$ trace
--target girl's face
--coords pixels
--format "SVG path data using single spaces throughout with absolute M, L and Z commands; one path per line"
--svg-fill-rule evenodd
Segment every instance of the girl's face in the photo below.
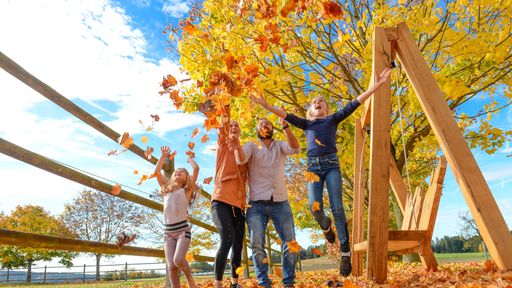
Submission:
M 324 98 L 325 97 L 320 96 L 315 98 L 314 98 L 311 103 L 311 114 L 312 116 L 317 118 L 327 116 L 327 104 Z
M 232 120 L 230 121 L 229 136 L 231 138 L 239 138 L 240 134 L 240 128 L 238 122 Z
M 174 174 L 173 172 L 174 183 L 178 186 L 185 186 L 188 180 L 188 173 L 185 169 L 179 168 L 175 170 Z

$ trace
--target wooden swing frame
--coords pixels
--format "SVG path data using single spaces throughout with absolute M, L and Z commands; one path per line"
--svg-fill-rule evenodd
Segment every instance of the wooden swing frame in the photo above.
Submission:
M 384 83 L 366 103 L 362 119 L 356 119 L 354 179 L 353 252 L 352 263 L 354 276 L 361 276 L 363 271 L 363 251 L 366 250 L 366 276 L 380 284 L 387 280 L 387 267 L 388 251 L 418 252 L 425 267 L 431 270 L 437 270 L 437 264 L 430 246 L 439 203 L 447 160 L 488 249 L 498 268 L 502 270 L 512 270 L 512 236 L 492 194 L 459 128 L 447 103 L 409 29 L 405 23 L 400 23 L 396 27 L 388 28 L 376 27 L 373 36 L 373 57 L 371 86 L 375 74 L 390 66 L 394 52 L 402 65 L 445 156 L 441 158 L 426 195 L 420 192 L 410 195 L 404 184 L 395 162 L 390 153 L 390 100 L 391 88 L 390 81 Z M 370 139 L 368 214 L 368 228 L 366 240 L 364 233 L 364 199 L 366 166 L 364 160 L 365 127 L 370 127 L 371 134 Z M 388 231 L 389 213 L 389 192 L 391 186 L 405 219 L 401 231 Z M 413 216 L 416 220 L 411 222 Z

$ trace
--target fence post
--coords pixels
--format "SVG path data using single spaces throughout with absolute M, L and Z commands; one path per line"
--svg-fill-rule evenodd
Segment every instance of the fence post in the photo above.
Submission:
M 272 256 L 271 243 L 270 235 L 267 232 L 266 234 L 266 238 L 267 252 L 267 256 L 268 264 L 270 269 L 270 273 L 274 274 L 274 268 Z
M 7 277 L 6 282 L 9 283 L 10 270 L 8 267 L 7 272 Z
M 47 273 L 47 266 L 46 264 L 44 268 L 44 272 L 43 283 L 45 284 L 46 283 Z
M 83 271 L 83 280 L 82 278 L 83 282 L 84 283 L 85 283 L 86 277 L 86 264 L 84 264 Z
M 126 261 L 125 264 L 125 281 L 129 280 L 128 279 L 128 270 L 127 272 L 128 267 L 128 263 Z

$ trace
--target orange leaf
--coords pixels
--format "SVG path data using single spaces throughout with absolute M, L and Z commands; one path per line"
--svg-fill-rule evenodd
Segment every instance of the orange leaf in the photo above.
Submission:
M 239 267 L 236 269 L 236 274 L 239 275 L 244 272 L 245 268 L 246 268 L 245 264 L 241 264 L 243 265 Z
M 254 78 L 258 76 L 258 69 L 259 71 L 258 65 L 253 63 L 254 64 L 250 64 L 246 66 L 245 65 L 245 70 L 250 78 Z
M 169 88 L 174 86 L 177 85 L 178 82 L 177 82 L 176 78 L 171 75 L 167 75 L 167 77 L 163 77 L 163 81 L 161 83 L 161 87 L 166 90 Z
M 109 151 L 107 155 L 109 156 L 114 155 L 116 155 L 117 149 L 115 149 L 110 151 Z
M 268 262 L 268 258 L 264 258 L 262 262 L 265 264 L 269 263 Z
M 336 2 L 332 1 L 328 1 L 321 3 L 322 15 L 323 16 L 325 15 L 334 19 L 342 19 L 343 15 L 343 11 L 341 5 Z
M 312 251 L 313 254 L 320 256 L 322 256 L 322 254 L 321 250 L 317 248 L 313 248 Z
M 196 27 L 194 25 L 187 21 L 184 27 L 183 26 L 183 31 L 189 34 L 192 34 L 197 31 Z
M 124 132 L 122 136 L 118 139 L 120 144 L 124 147 L 127 148 L 129 148 L 133 143 L 133 138 L 129 136 L 129 134 L 128 132 Z
M 192 150 L 194 149 L 195 145 L 195 143 L 193 142 L 189 142 L 188 145 L 189 149 Z
M 157 173 L 155 173 L 157 172 L 153 173 L 150 175 L 149 175 L 148 179 L 151 179 L 157 176 Z
M 148 139 L 147 140 L 147 136 L 142 136 L 141 139 L 142 144 L 143 143 L 147 143 Z
M 203 184 L 208 185 L 211 183 L 213 177 L 206 177 L 208 178 L 204 178 L 203 183 Z
M 191 138 L 193 138 L 199 133 L 199 129 L 197 128 L 195 128 L 192 133 Z
M 186 154 L 187 155 L 192 158 L 196 157 L 195 156 L 195 153 L 192 151 L 187 151 Z
M 282 278 L 282 271 L 280 267 L 274 267 L 274 273 L 278 278 Z
M 288 247 L 290 252 L 293 253 L 299 253 L 301 249 L 300 245 L 298 244 L 296 240 L 292 240 L 292 241 L 287 242 Z
M 315 138 L 314 141 L 314 142 L 320 146 L 321 146 L 325 147 L 326 145 L 319 141 L 319 140 Z
M 307 171 L 305 171 L 304 173 L 306 180 L 306 181 L 311 182 L 319 182 L 320 180 L 319 176 L 317 174 Z
M 216 117 L 212 117 L 214 118 L 209 118 L 205 120 L 204 125 L 204 126 L 206 129 L 208 131 L 213 128 L 217 128 L 219 125 L 219 124 Z
M 146 149 L 145 154 L 144 154 L 147 159 L 151 159 L 152 158 L 152 154 L 154 150 L 154 148 L 148 146 Z
M 315 212 L 320 210 L 320 203 L 316 201 L 314 201 L 312 205 L 312 209 L 311 207 L 312 211 L 314 211 Z
M 260 46 L 260 51 L 263 52 L 267 51 L 268 47 L 268 41 L 269 41 L 267 37 L 262 35 L 259 35 L 255 40 Z
M 140 172 L 138 170 L 134 170 L 133 173 L 135 175 L 136 175 Z
M 148 175 L 145 174 L 144 173 L 137 184 L 139 186 L 145 181 L 148 179 Z
M 298 3 L 297 2 L 299 1 L 295 0 L 288 0 L 283 7 L 280 12 L 282 17 L 286 18 L 290 12 L 294 11 L 295 10 Z
M 204 143 L 208 141 L 209 140 L 211 139 L 207 136 L 209 135 L 204 134 L 206 135 L 203 135 L 201 139 L 201 143 Z
M 262 128 L 260 128 L 259 131 L 262 137 L 265 138 L 267 137 L 267 130 L 266 130 Z
M 152 126 L 148 126 L 147 128 L 146 126 L 146 132 L 148 132 L 152 130 L 154 128 Z
M 129 236 L 124 232 L 123 232 L 115 237 L 117 238 L 116 244 L 120 247 L 121 247 L 128 243 L 133 241 L 136 237 L 136 234 Z
M 171 160 L 171 162 L 174 158 L 176 154 L 176 151 L 173 151 L 173 152 L 169 154 L 169 160 Z
M 194 255 L 190 253 L 187 253 L 185 258 L 186 258 L 187 261 L 190 262 L 194 261 Z
M 119 195 L 121 191 L 121 187 L 120 184 L 117 184 L 113 186 L 111 192 L 112 195 Z

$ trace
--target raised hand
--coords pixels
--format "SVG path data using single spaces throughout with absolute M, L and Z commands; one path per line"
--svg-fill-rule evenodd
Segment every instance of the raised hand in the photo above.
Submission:
M 264 107 L 266 107 L 266 105 L 268 105 L 265 99 L 261 93 L 257 93 L 259 94 L 256 96 L 253 94 L 250 95 L 250 98 L 252 101 L 261 105 Z
M 162 157 L 168 157 L 170 154 L 170 148 L 167 146 L 161 146 L 160 151 L 161 149 Z
M 379 75 L 376 80 L 378 81 L 375 81 L 379 83 L 379 84 L 383 83 L 388 80 L 389 80 L 391 72 L 391 69 L 389 68 L 385 68 Z
M 190 157 L 187 159 L 187 163 L 188 163 L 193 167 L 198 167 L 198 165 L 192 157 Z
M 287 121 L 284 120 L 284 118 L 280 118 L 279 116 L 279 120 L 278 120 L 281 127 L 282 127 L 287 125 Z M 280 109 L 282 111 L 286 113 L 286 112 L 283 106 L 281 106 Z

